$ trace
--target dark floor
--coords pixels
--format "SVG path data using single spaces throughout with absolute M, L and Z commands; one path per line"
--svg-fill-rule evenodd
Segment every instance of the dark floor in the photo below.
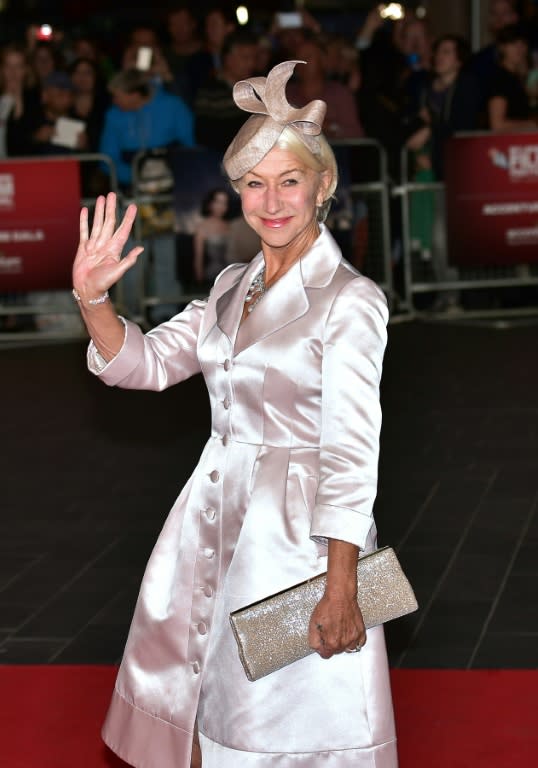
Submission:
M 384 419 L 379 495 L 376 512 L 381 544 L 394 544 L 418 596 L 420 612 L 386 626 L 391 664 L 403 667 L 538 667 L 538 514 L 538 387 L 537 325 L 507 329 L 406 323 L 390 327 L 383 388 Z M 161 394 L 109 390 L 86 372 L 82 343 L 0 350 L 3 446 L 0 521 L 0 663 L 114 663 L 120 657 L 144 564 L 168 509 L 194 465 L 208 430 L 207 397 L 199 378 Z

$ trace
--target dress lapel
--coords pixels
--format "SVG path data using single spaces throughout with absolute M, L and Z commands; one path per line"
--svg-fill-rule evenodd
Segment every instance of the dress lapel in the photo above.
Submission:
M 268 291 L 249 316 L 240 324 L 246 294 L 254 277 L 263 264 L 263 254 L 259 253 L 251 262 L 238 280 L 216 300 L 216 321 L 219 328 L 230 340 L 234 348 L 234 353 L 238 354 L 248 347 L 278 331 L 299 318 L 307 312 L 310 305 L 305 288 L 320 288 L 329 284 L 342 258 L 340 250 L 327 229 L 321 224 L 321 234 L 308 252 L 281 277 Z
M 241 278 L 236 282 L 217 299 L 216 304 L 216 321 L 219 328 L 230 340 L 234 346 L 236 336 L 243 310 L 245 296 L 252 281 L 256 273 L 263 265 L 263 257 L 261 253 L 252 260 L 243 273 Z
M 303 315 L 309 309 L 309 302 L 304 288 L 300 265 L 298 261 L 272 286 L 241 325 L 237 334 L 235 349 L 236 354 L 262 339 L 274 333 Z

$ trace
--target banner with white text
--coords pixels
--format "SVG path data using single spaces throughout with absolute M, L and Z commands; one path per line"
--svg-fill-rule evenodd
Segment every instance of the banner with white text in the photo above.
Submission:
M 80 169 L 79 162 L 73 159 L 47 159 L 4 160 L 0 162 L 0 293 L 11 292 L 65 289 L 71 287 L 71 269 L 79 238 L 79 215 L 81 200 Z
M 457 265 L 510 265 L 534 263 L 538 261 L 538 133 L 521 133 L 517 134 L 481 134 L 454 137 L 446 144 L 446 194 L 448 247 L 450 262 Z

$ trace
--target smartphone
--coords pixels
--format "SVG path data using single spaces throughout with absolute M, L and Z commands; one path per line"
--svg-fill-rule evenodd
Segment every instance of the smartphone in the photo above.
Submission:
M 303 26 L 302 18 L 300 12 L 281 12 L 277 14 L 277 22 L 278 26 L 282 29 L 299 28 Z
M 389 3 L 389 4 L 378 5 L 379 15 L 384 19 L 394 20 L 399 20 L 403 19 L 405 15 L 405 11 L 403 7 L 400 3 Z
M 137 52 L 136 63 L 136 69 L 143 71 L 149 70 L 151 66 L 153 54 L 152 47 L 143 46 L 138 48 Z

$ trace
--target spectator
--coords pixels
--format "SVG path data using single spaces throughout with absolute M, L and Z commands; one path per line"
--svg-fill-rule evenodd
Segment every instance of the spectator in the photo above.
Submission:
M 88 36 L 80 35 L 73 40 L 70 53 L 70 61 L 80 58 L 88 59 L 94 62 L 98 69 L 101 78 L 106 82 L 114 75 L 115 69 L 111 59 L 100 47 L 98 41 Z
M 0 156 L 14 156 L 30 154 L 32 147 L 31 135 L 40 113 L 40 94 L 35 85 L 35 79 L 29 64 L 27 55 L 23 46 L 16 44 L 11 44 L 4 47 L 0 53 Z
M 481 107 L 483 128 L 488 124 L 487 109 L 488 101 L 491 95 L 491 89 L 498 70 L 499 61 L 496 40 L 500 32 L 505 28 L 520 23 L 520 18 L 514 0 L 489 0 L 488 26 L 492 41 L 471 56 L 469 67 L 480 84 L 480 90 L 482 98 Z
M 194 103 L 199 88 L 212 72 L 213 62 L 210 53 L 204 50 L 198 31 L 198 23 L 190 8 L 187 4 L 177 4 L 169 11 L 167 17 L 167 29 L 170 41 L 163 51 L 172 75 L 171 90 L 185 101 L 191 108 Z
M 308 35 L 296 50 L 293 58 L 308 62 L 305 66 L 297 67 L 294 80 L 289 83 L 287 91 L 291 102 L 300 107 L 315 99 L 321 99 L 327 103 L 327 111 L 323 128 L 325 135 L 330 139 L 349 139 L 362 137 L 364 133 L 357 114 L 357 109 L 353 93 L 350 88 L 342 83 L 333 80 L 329 80 L 326 74 L 326 52 L 324 46 L 319 37 Z
M 432 165 L 435 178 L 439 180 L 444 178 L 443 165 L 444 142 L 457 131 L 475 130 L 478 126 L 479 104 L 479 89 L 474 76 L 466 71 L 464 66 L 469 56 L 469 47 L 466 40 L 456 35 L 444 35 L 435 42 L 433 50 L 433 75 L 419 97 L 421 109 L 419 117 L 423 125 L 408 139 L 407 144 L 411 149 L 420 150 L 426 145 L 431 144 Z
M 83 124 L 80 129 L 72 142 L 63 139 L 58 133 L 58 121 L 62 118 L 77 120 L 74 110 L 74 87 L 69 75 L 63 71 L 56 71 L 47 76 L 42 86 L 41 99 L 42 110 L 35 129 L 32 135 L 33 153 L 41 155 L 52 154 L 69 154 L 87 151 L 88 147 L 88 137 Z
M 354 94 L 358 93 L 361 83 L 361 75 L 359 61 L 359 54 L 357 48 L 353 45 L 344 37 L 340 35 L 332 35 L 327 41 L 325 50 L 326 52 L 325 62 L 326 66 L 326 73 L 329 80 L 339 82 L 347 86 Z
M 238 30 L 226 36 L 222 50 L 222 69 L 208 80 L 199 90 L 195 104 L 195 131 L 198 144 L 223 153 L 246 119 L 246 114 L 236 106 L 232 94 L 234 84 L 253 75 L 255 70 L 257 47 L 257 38 L 245 30 Z
M 131 69 L 116 74 L 109 83 L 113 104 L 106 112 L 104 127 L 100 144 L 100 151 L 110 156 L 115 163 L 120 184 L 126 188 L 130 187 L 132 176 L 131 165 L 135 154 L 141 150 L 173 145 L 194 146 L 192 112 L 181 99 L 158 87 L 152 87 L 146 74 L 137 70 Z
M 168 89 L 173 90 L 173 77 L 162 49 L 161 42 L 157 33 L 152 25 L 140 23 L 131 30 L 122 58 L 122 70 L 139 69 L 147 72 L 155 85 L 165 85 Z M 144 47 L 152 52 L 147 62 L 141 62 L 141 51 Z
M 74 90 L 72 113 L 75 118 L 84 121 L 88 140 L 86 148 L 88 152 L 98 152 L 103 125 L 105 112 L 109 105 L 109 99 L 105 85 L 100 75 L 97 65 L 93 60 L 85 58 L 78 58 L 73 61 L 68 70 Z
M 414 127 L 406 124 L 405 117 L 409 110 L 408 82 L 411 72 L 408 62 L 399 45 L 401 22 L 384 22 L 376 27 L 369 45 L 361 48 L 361 61 L 362 83 L 359 93 L 360 115 L 366 135 L 379 141 L 387 151 L 389 168 L 392 177 L 398 179 L 400 175 L 400 156 L 407 137 L 414 131 Z M 368 17 L 375 18 L 377 11 Z
M 536 129 L 536 122 L 531 119 L 530 99 L 526 89 L 526 83 L 529 66 L 529 56 L 528 45 L 525 34 L 518 26 L 509 26 L 501 30 L 497 37 L 497 46 L 499 61 L 499 67 L 491 85 L 490 97 L 488 103 L 488 116 L 490 129 L 497 132 L 505 132 Z
M 204 24 L 205 38 L 205 47 L 212 59 L 212 69 L 213 73 L 219 72 L 222 67 L 222 48 L 225 38 L 234 31 L 236 26 L 233 15 L 225 10 L 220 6 L 214 6 L 206 12 Z
M 129 190 L 132 182 L 132 161 L 139 150 L 168 147 L 173 145 L 194 146 L 192 112 L 180 98 L 158 87 L 152 87 L 147 74 L 133 69 L 117 73 L 108 84 L 114 104 L 107 110 L 100 148 L 101 152 L 111 157 L 115 164 L 120 185 Z M 181 291 L 176 275 L 176 256 L 175 237 L 173 230 L 145 238 L 145 250 L 135 265 L 122 280 L 123 302 L 129 316 L 140 321 L 143 317 L 140 288 L 143 284 L 148 256 L 152 255 L 151 274 L 153 288 L 157 297 L 178 297 Z M 150 313 L 151 321 L 157 323 L 177 311 L 177 303 L 163 302 L 154 307 Z
M 49 75 L 55 72 L 65 70 L 65 60 L 60 50 L 56 47 L 54 43 L 46 41 L 37 41 L 30 52 L 30 62 L 37 78 L 38 84 L 42 86 Z

